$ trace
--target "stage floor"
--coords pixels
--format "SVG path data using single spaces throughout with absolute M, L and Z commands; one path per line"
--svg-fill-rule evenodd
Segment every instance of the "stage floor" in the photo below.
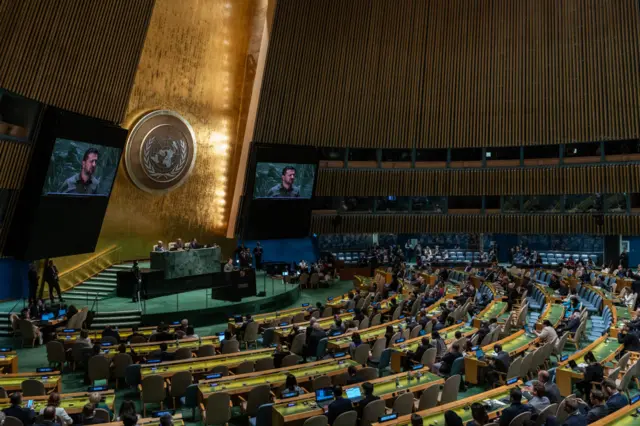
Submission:
M 157 314 L 217 308 L 231 308 L 239 303 L 258 302 L 290 292 L 299 292 L 297 285 L 285 284 L 281 280 L 271 279 L 262 272 L 257 272 L 256 287 L 258 293 L 265 291 L 266 296 L 245 298 L 240 302 L 234 302 L 211 299 L 211 289 L 204 289 L 191 291 L 154 298 L 141 302 L 140 307 L 144 315 Z M 128 298 L 112 297 L 98 302 L 96 310 L 100 312 L 104 311 L 133 310 L 139 305 Z

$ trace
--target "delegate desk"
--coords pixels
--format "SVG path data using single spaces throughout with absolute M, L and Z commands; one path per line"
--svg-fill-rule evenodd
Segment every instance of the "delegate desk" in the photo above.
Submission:
M 300 328 L 305 328 L 308 326 L 308 322 L 301 322 L 303 323 L 289 324 L 275 327 L 275 334 L 281 339 L 286 338 L 294 325 L 298 326 Z M 378 313 L 383 314 L 388 313 L 391 299 L 395 298 L 398 304 L 406 297 L 402 294 L 397 294 L 378 303 Z M 317 322 L 324 330 L 328 330 L 333 325 L 335 320 L 335 315 L 330 317 L 320 318 Z M 344 322 L 352 320 L 355 315 L 353 312 L 346 312 L 337 316 Z
M 482 348 L 486 358 L 491 358 L 495 355 L 493 349 L 496 344 L 501 344 L 503 351 L 508 352 L 511 359 L 526 351 L 532 346 L 538 343 L 539 339 L 530 337 L 522 329 L 520 331 L 494 343 L 492 343 Z M 465 380 L 474 384 L 479 384 L 478 375 L 479 367 L 485 367 L 489 364 L 480 358 L 480 360 L 474 355 L 470 356 L 466 356 L 464 360 L 465 368 Z
M 369 291 L 374 280 L 373 278 L 359 275 L 355 275 L 353 279 L 353 282 L 354 288 L 363 291 Z
M 470 281 L 474 286 L 477 289 L 484 283 L 485 279 L 485 278 L 474 274 L 470 274 L 468 277 Z
M 543 321 L 549 320 L 555 329 L 563 319 L 565 314 L 565 306 L 562 304 L 557 304 L 549 302 L 549 299 L 547 299 L 546 307 L 538 319 L 535 326 L 537 331 L 541 331 L 543 327 Z
M 141 378 L 151 375 L 160 375 L 164 377 L 169 378 L 179 371 L 190 371 L 193 373 L 206 373 L 219 366 L 226 366 L 230 369 L 237 367 L 240 364 L 247 361 L 256 361 L 263 358 L 268 358 L 272 356 L 274 351 L 272 348 L 238 352 L 233 354 L 225 354 L 207 357 L 194 358 L 185 360 L 168 361 L 154 364 L 141 364 L 140 373 Z
M 343 308 L 350 300 L 348 296 L 350 294 L 348 293 L 345 294 L 340 296 L 332 297 L 328 297 L 327 299 L 326 306 L 334 309 L 338 309 Z
M 424 272 L 418 272 L 418 275 L 423 277 L 425 284 L 429 287 L 430 287 L 434 286 L 437 281 L 437 276 L 433 274 L 431 274 Z
M 611 337 L 617 338 L 619 333 L 621 332 L 627 322 L 631 321 L 633 319 L 632 312 L 627 306 L 615 306 L 611 305 L 610 309 L 612 314 L 612 326 L 610 330 Z
M 506 312 L 508 306 L 507 302 L 502 301 L 494 299 L 477 315 L 473 318 L 473 327 L 480 328 L 482 322 L 486 321 L 487 322 L 492 318 L 500 319 L 498 318 Z
M 390 325 L 394 327 L 394 333 L 398 331 L 403 331 L 400 329 L 400 325 L 404 320 L 402 319 L 393 321 L 364 329 L 358 330 L 362 341 L 365 343 L 372 342 L 380 338 L 385 336 L 386 331 L 386 327 Z M 337 336 L 328 338 L 327 347 L 331 350 L 347 350 L 351 344 L 353 332 Z
M 546 299 L 550 301 L 551 303 L 555 303 L 557 301 L 562 301 L 562 296 L 553 289 L 546 285 L 537 285 L 538 289 L 543 292 L 544 295 Z
M 90 393 L 84 392 L 79 392 L 77 393 L 70 393 L 60 394 L 60 402 L 59 407 L 64 408 L 68 414 L 80 414 L 85 404 L 89 403 L 89 397 Z M 31 396 L 22 398 L 25 400 L 33 400 L 33 408 L 36 413 L 47 407 L 48 403 L 49 395 L 45 395 L 41 396 Z M 108 391 L 96 392 L 102 395 L 102 401 L 108 406 L 112 413 L 114 412 L 115 400 L 115 395 L 114 390 L 106 390 Z M 11 403 L 9 398 L 0 399 L 0 410 L 10 407 Z
M 245 394 L 257 386 L 265 384 L 269 384 L 272 388 L 280 386 L 285 384 L 286 378 L 289 374 L 295 376 L 299 385 L 305 382 L 308 382 L 320 376 L 333 376 L 345 373 L 350 366 L 352 366 L 358 369 L 362 367 L 355 361 L 351 360 L 349 356 L 339 358 L 326 360 L 269 370 L 229 376 L 208 380 L 203 380 L 198 383 L 198 387 L 203 401 L 211 394 L 218 392 L 224 392 L 232 395 L 241 394 Z
M 402 371 L 402 367 L 404 364 L 404 359 L 407 355 L 407 351 L 411 351 L 415 353 L 421 343 L 422 337 L 431 337 L 429 336 L 419 336 L 400 343 L 393 343 L 388 347 L 393 350 L 391 357 L 391 370 L 397 372 Z M 440 330 L 439 333 L 448 345 L 455 340 L 455 332 L 459 331 L 462 333 L 462 337 L 471 337 L 478 329 L 467 325 L 464 323 L 460 323 Z M 459 349 L 464 350 L 464 348 Z
M 127 347 L 127 354 L 132 349 L 136 355 L 145 356 L 156 351 L 160 351 L 160 343 L 167 343 L 167 352 L 174 352 L 181 348 L 187 347 L 194 351 L 198 351 L 201 346 L 210 345 L 214 345 L 215 348 L 220 346 L 218 336 L 209 336 L 198 339 L 185 339 L 160 342 L 153 342 L 136 344 L 132 344 Z M 103 352 L 106 356 L 115 356 L 118 352 L 118 346 L 114 345 L 108 347 L 102 346 Z
M 290 322 L 294 316 L 303 313 L 307 319 L 310 314 L 311 310 L 316 309 L 306 304 L 300 307 L 295 307 L 279 311 L 253 315 L 251 317 L 254 322 L 258 322 L 261 327 L 269 327 L 273 321 L 277 321 L 278 323 L 283 322 Z M 246 316 L 243 316 L 243 322 L 236 322 L 235 318 L 229 318 L 228 323 L 228 327 L 233 334 L 235 330 L 242 327 L 246 322 Z
M 70 345 L 74 343 L 76 339 L 80 337 L 80 329 L 58 329 L 56 333 L 58 341 Z M 153 333 L 157 331 L 157 326 L 150 326 L 146 327 L 139 327 L 137 332 L 148 338 L 150 338 Z M 89 338 L 94 342 L 101 342 L 102 330 L 91 330 L 89 333 Z M 127 339 L 133 332 L 133 330 L 129 328 L 124 329 L 117 329 L 121 339 Z M 171 332 L 175 332 L 176 323 L 169 326 Z
M 603 418 L 591 424 L 593 426 L 637 426 L 640 422 L 640 400 L 634 403 L 626 406 Z
M 158 252 L 150 252 L 150 269 L 163 271 L 163 278 L 167 280 L 208 274 L 220 272 L 221 250 L 219 247 L 185 250 Z
M 606 333 L 583 349 L 575 353 L 567 359 L 561 362 L 556 370 L 556 383 L 560 391 L 560 394 L 565 397 L 572 394 L 572 379 L 581 380 L 585 377 L 582 372 L 571 369 L 568 365 L 569 361 L 573 360 L 579 365 L 585 362 L 584 357 L 590 350 L 598 362 L 606 368 L 616 368 L 613 363 L 606 365 L 614 360 L 616 355 L 623 347 L 616 339 L 610 338 Z
M 369 381 L 374 387 L 374 395 L 379 396 L 382 400 L 386 400 L 394 398 L 407 391 L 414 392 L 418 392 L 434 385 L 439 385 L 444 383 L 444 379 L 429 372 L 427 367 L 414 371 L 412 375 L 405 373 L 391 375 Z M 272 421 L 273 426 L 280 426 L 294 422 L 302 424 L 307 419 L 311 417 L 324 414 L 323 408 L 316 405 L 314 392 L 285 400 L 276 400 L 273 407 L 273 414 Z M 342 387 L 346 389 L 360 386 L 360 384 L 355 384 Z M 417 373 L 421 373 L 421 377 L 417 378 Z M 364 395 L 363 391 L 360 392 Z
M 141 290 L 143 297 L 150 298 L 187 291 L 214 287 L 215 278 L 217 274 L 221 272 L 221 249 L 216 247 L 191 250 L 182 250 L 150 253 L 150 269 L 140 268 Z M 132 298 L 135 282 L 135 278 L 131 271 L 118 271 L 117 276 L 117 296 Z
M 292 324 L 288 324 L 276 327 L 275 326 L 274 332 L 281 340 L 281 341 L 287 337 L 291 331 L 294 325 L 301 329 L 305 329 L 309 324 L 308 322 L 302 322 L 300 323 Z M 320 325 L 324 330 L 327 330 L 334 324 L 335 320 L 334 316 L 329 317 L 321 318 L 315 323 Z M 353 319 L 355 314 L 352 312 L 347 312 L 338 316 L 343 322 L 349 321 Z
M 503 409 L 509 406 L 510 391 L 515 387 L 523 385 L 521 380 L 511 385 L 503 386 L 453 402 L 425 410 L 414 413 L 422 417 L 424 425 L 445 425 L 444 413 L 450 410 L 455 412 L 462 420 L 465 425 L 472 420 L 472 413 L 470 408 L 473 403 L 480 403 L 491 406 L 488 412 L 490 420 L 494 419 L 500 415 Z M 383 423 L 374 423 L 373 426 L 407 426 L 411 425 L 411 414 L 398 417 L 396 420 Z
M 3 373 L 18 373 L 18 356 L 14 350 L 9 352 L 4 352 L 0 353 L 0 369 L 2 369 Z
M 43 383 L 45 388 L 48 392 L 53 391 L 60 393 L 62 382 L 60 372 L 56 371 L 51 373 L 16 373 L 0 375 L 0 387 L 4 388 L 6 391 L 11 392 L 21 390 L 21 385 L 23 381 L 30 379 L 34 379 Z

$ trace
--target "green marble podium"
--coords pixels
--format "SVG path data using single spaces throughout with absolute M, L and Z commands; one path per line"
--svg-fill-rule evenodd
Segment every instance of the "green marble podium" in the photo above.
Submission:
M 151 252 L 150 256 L 151 270 L 164 270 L 164 279 L 168 280 L 172 279 L 203 275 L 221 272 L 221 249 L 217 247 L 215 248 L 205 248 L 193 250 L 188 250 L 161 252 Z

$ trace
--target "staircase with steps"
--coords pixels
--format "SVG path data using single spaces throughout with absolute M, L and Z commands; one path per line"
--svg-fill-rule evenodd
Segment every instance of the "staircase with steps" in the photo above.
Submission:
M 91 324 L 91 329 L 102 329 L 109 324 L 113 327 L 126 328 L 130 328 L 133 326 L 139 326 L 141 323 L 141 316 L 142 314 L 140 310 L 130 310 L 126 311 L 106 312 L 97 312 Z
M 0 312 L 0 337 L 9 337 L 12 330 L 11 324 L 9 318 L 10 313 L 8 312 Z
M 130 270 L 131 264 L 121 264 L 119 265 L 113 265 L 96 275 L 92 277 L 70 290 L 63 292 L 63 299 L 70 301 L 83 301 L 88 304 L 95 299 L 101 300 L 115 296 L 117 284 L 116 272 L 124 270 Z

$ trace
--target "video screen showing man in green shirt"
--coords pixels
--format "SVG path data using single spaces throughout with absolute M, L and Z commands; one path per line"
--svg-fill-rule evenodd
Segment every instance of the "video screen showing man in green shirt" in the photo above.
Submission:
M 313 164 L 295 164 L 273 163 L 258 163 L 256 169 L 256 177 L 254 194 L 254 198 L 294 198 L 309 199 L 312 195 L 316 166 Z

